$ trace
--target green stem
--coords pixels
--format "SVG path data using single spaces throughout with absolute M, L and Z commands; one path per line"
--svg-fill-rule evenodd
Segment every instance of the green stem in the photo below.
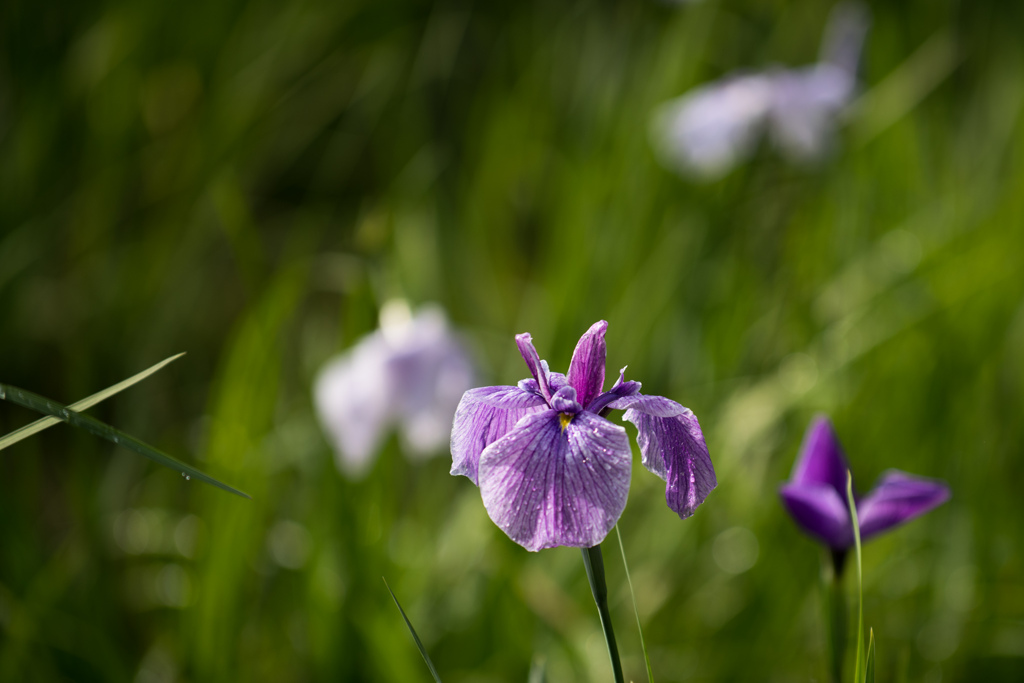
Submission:
M 832 683 L 841 683 L 847 633 L 847 604 L 842 581 L 842 557 L 827 551 L 823 551 L 821 572 L 825 618 L 828 639 L 827 644 L 829 656 L 829 673 Z
M 600 544 L 592 547 L 581 549 L 586 572 L 599 613 L 609 653 L 615 681 L 617 683 L 624 683 L 624 678 L 614 635 L 608 604 L 604 565 Z

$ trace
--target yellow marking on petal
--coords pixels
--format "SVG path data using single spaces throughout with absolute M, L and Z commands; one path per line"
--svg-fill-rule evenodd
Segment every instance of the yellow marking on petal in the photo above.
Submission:
M 562 432 L 564 432 L 567 427 L 572 420 L 573 419 L 573 415 L 565 413 L 560 413 L 559 418 Z

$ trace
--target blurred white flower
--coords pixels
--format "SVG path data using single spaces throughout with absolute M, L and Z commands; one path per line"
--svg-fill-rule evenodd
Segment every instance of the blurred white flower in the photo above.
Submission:
M 475 384 L 473 365 L 464 347 L 449 329 L 443 309 L 434 305 L 424 305 L 414 316 L 405 301 L 390 301 L 381 309 L 379 330 L 364 337 L 351 348 L 330 360 L 320 371 L 314 383 L 314 400 L 320 421 L 334 448 L 339 469 L 348 476 L 359 477 L 367 471 L 389 428 L 397 425 L 404 450 L 413 457 L 429 457 L 448 445 L 454 413 L 462 394 Z
M 720 81 L 698 87 L 681 97 L 663 104 L 653 115 L 652 132 L 655 148 L 666 165 L 682 174 L 709 180 L 720 177 L 749 155 L 766 128 L 774 144 L 791 160 L 804 163 L 820 158 L 829 148 L 841 114 L 855 94 L 857 63 L 868 25 L 867 9 L 861 4 L 840 4 L 833 11 L 823 39 L 820 61 L 808 67 L 797 69 L 772 68 L 764 71 L 728 76 Z

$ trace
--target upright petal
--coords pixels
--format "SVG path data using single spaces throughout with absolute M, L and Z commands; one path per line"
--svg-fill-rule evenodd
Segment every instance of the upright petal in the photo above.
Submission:
M 540 396 L 517 387 L 496 386 L 473 389 L 465 392 L 456 410 L 451 433 L 452 475 L 464 475 L 478 485 L 478 466 L 481 453 L 491 444 L 507 434 L 524 416 L 547 408 L 545 400 Z
M 578 403 L 585 406 L 603 391 L 605 376 L 606 346 L 604 338 L 608 323 L 602 320 L 594 324 L 580 339 L 574 351 L 568 373 L 568 383 L 576 390 Z
M 862 538 L 867 538 L 908 521 L 925 513 L 950 499 L 950 489 L 944 482 L 915 476 L 896 470 L 890 470 L 884 473 L 877 484 L 857 505 Z
M 847 503 L 831 485 L 824 483 L 815 483 L 795 484 L 784 484 L 779 491 L 784 505 L 800 527 L 834 549 L 844 549 L 853 545 L 852 526 Z
M 871 22 L 870 12 L 866 5 L 859 2 L 840 2 L 832 9 L 823 37 L 819 55 L 819 61 L 843 69 L 852 75 L 857 72 L 864 41 Z
M 550 410 L 527 416 L 508 434 L 488 447 L 480 457 L 479 478 L 483 502 L 492 520 L 514 541 L 531 551 L 558 546 L 589 547 L 599 544 L 614 525 L 625 507 L 630 479 L 630 446 L 624 429 L 588 412 L 577 413 L 563 430 L 558 412 Z
M 643 466 L 666 481 L 666 500 L 669 507 L 684 519 L 690 516 L 717 484 L 715 473 L 697 418 L 689 409 L 662 397 L 636 395 L 620 401 L 632 402 L 622 418 L 637 426 L 638 433 L 637 440 L 641 450 Z
M 515 336 L 518 348 L 531 373 L 537 382 L 539 390 L 546 400 L 550 400 L 552 392 L 549 386 L 549 371 L 546 363 L 539 358 L 539 355 L 532 343 L 532 336 L 528 333 L 522 333 Z
M 836 490 L 842 500 L 845 500 L 847 476 L 849 467 L 840 444 L 829 419 L 822 414 L 814 418 L 806 433 L 790 478 L 791 484 L 814 484 L 821 483 L 828 484 Z

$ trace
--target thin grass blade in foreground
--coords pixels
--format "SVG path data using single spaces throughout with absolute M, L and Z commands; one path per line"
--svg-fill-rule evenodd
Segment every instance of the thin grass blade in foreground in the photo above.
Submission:
M 874 673 L 875 665 L 875 641 L 872 627 L 869 631 L 869 640 L 866 665 L 865 668 L 865 683 L 874 683 L 875 677 Z
M 0 399 L 5 399 L 22 406 L 50 416 L 131 450 L 155 462 L 178 472 L 188 479 L 194 478 L 245 498 L 250 496 L 202 472 L 143 442 L 94 418 L 77 412 L 61 404 L 28 391 L 0 383 Z
M 70 410 L 81 412 L 116 394 L 148 377 L 186 353 L 182 352 L 166 359 L 137 374 L 73 404 L 69 406 Z M 56 417 L 43 417 L 0 438 L 0 451 L 53 425 L 60 423 L 62 420 Z
M 640 619 L 634 591 L 624 550 L 624 546 L 618 526 L 616 524 L 615 529 L 623 562 L 624 567 L 638 628 L 639 636 L 648 676 L 649 683 L 654 683 L 653 673 L 645 643 Z
M 528 678 L 528 683 L 546 683 L 546 659 L 541 656 L 536 656 L 531 666 Z
M 858 605 L 857 646 L 856 650 L 854 683 L 862 683 L 864 671 L 863 605 L 862 582 L 862 567 L 861 544 L 858 520 L 852 487 L 852 474 L 848 469 L 847 474 L 847 500 L 852 521 L 855 544 L 857 575 Z
M 435 667 L 409 619 L 400 604 L 394 593 L 390 588 L 385 579 L 382 578 L 387 588 L 400 612 L 419 651 L 430 671 L 436 683 L 441 683 L 441 680 Z
M 581 549 L 586 572 L 598 610 L 609 653 L 614 676 L 615 683 L 625 683 L 620 660 L 616 644 L 608 605 L 606 580 L 602 554 L 599 544 L 595 546 Z

